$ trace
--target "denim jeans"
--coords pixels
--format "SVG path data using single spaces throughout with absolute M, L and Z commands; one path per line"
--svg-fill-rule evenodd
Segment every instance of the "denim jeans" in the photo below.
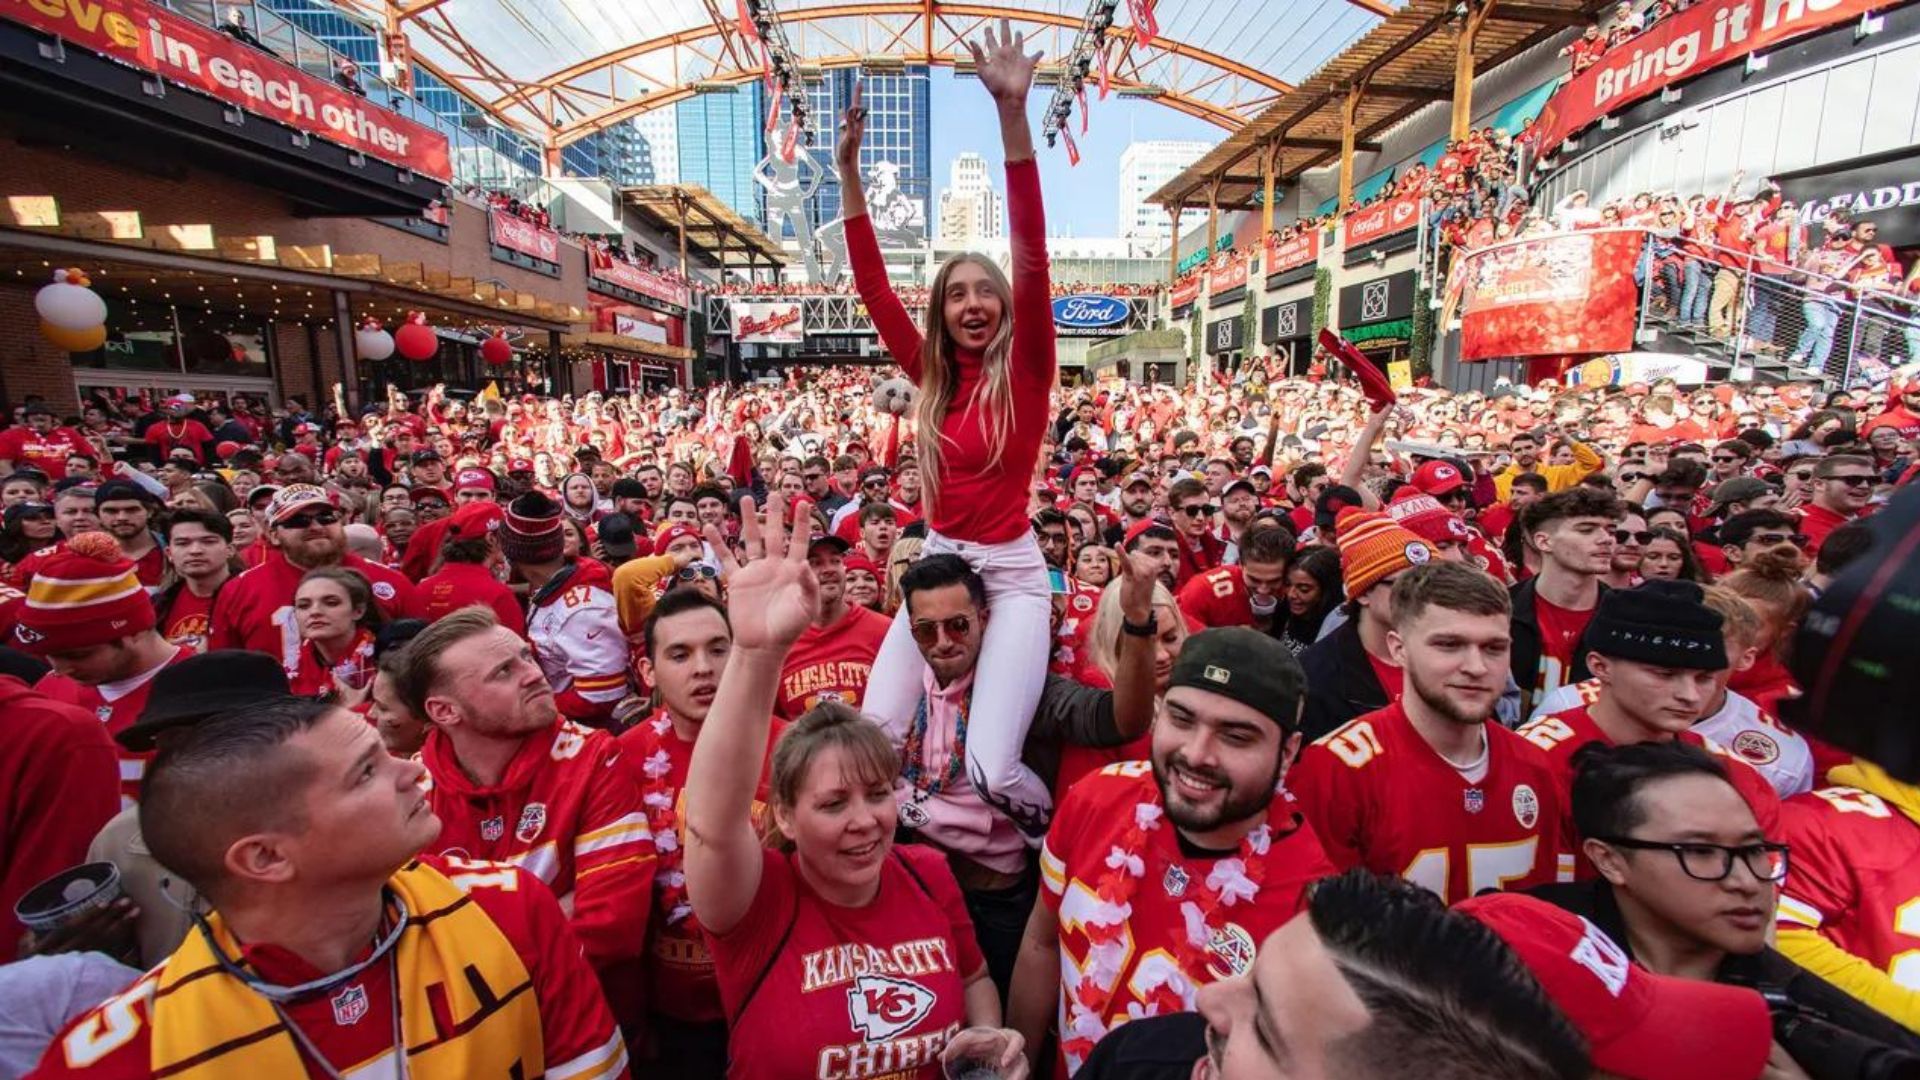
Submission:
M 1751 275 L 1751 289 L 1752 299 L 1747 324 L 1747 334 L 1762 344 L 1772 344 L 1776 333 L 1778 313 L 1785 294 L 1780 275 L 1756 272 Z
M 1685 263 L 1684 286 L 1680 304 L 1679 321 L 1684 324 L 1704 324 L 1707 318 L 1712 280 L 1718 266 L 1703 260 L 1690 258 Z
M 1839 305 L 1830 298 L 1809 298 L 1802 303 L 1802 310 L 1806 325 L 1799 336 L 1793 355 L 1811 369 L 1824 370 L 1826 362 L 1831 351 L 1840 313 Z

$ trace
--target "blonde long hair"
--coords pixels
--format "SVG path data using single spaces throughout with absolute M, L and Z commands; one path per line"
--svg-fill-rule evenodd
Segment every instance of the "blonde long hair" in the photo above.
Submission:
M 1121 580 L 1114 580 L 1103 588 L 1093 621 L 1086 640 L 1090 663 L 1110 680 L 1116 679 L 1121 633 L 1124 616 L 1120 599 Z M 1171 620 L 1171 624 L 1185 629 L 1184 617 L 1174 597 L 1164 584 L 1157 582 L 1153 588 L 1152 607 L 1160 618 Z
M 944 448 L 942 426 L 959 384 L 954 341 L 945 326 L 943 296 L 954 268 L 966 262 L 980 267 L 1003 306 L 999 327 L 982 354 L 982 377 L 973 394 L 982 404 L 981 433 L 990 450 L 988 469 L 997 468 L 1011 433 L 1014 411 L 1011 372 L 1012 326 L 1012 290 L 1006 277 L 996 263 L 976 253 L 962 253 L 947 260 L 936 273 L 925 313 L 919 392 L 915 410 L 917 459 L 920 467 L 923 495 L 929 507 L 937 505 Z

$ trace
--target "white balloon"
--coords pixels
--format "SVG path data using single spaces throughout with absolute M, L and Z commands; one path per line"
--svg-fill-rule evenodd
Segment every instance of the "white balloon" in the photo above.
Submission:
M 53 283 L 42 288 L 35 294 L 35 308 L 45 322 L 62 329 L 77 331 L 89 330 L 105 323 L 108 313 L 104 300 L 89 288 L 65 283 Z
M 389 332 L 381 328 L 356 330 L 355 335 L 356 350 L 361 359 L 372 361 L 381 361 L 390 358 L 395 350 L 394 339 Z

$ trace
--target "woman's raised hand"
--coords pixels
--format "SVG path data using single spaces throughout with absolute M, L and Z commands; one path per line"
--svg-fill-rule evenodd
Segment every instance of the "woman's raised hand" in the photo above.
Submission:
M 751 498 L 742 500 L 741 517 L 746 560 L 727 582 L 728 605 L 735 649 L 786 649 L 809 626 L 819 610 L 818 582 L 807 561 L 810 535 L 797 529 L 789 536 L 785 501 L 779 493 L 770 494 L 763 522 Z
M 975 63 L 978 77 L 995 99 L 1003 104 L 1024 104 L 1033 82 L 1035 69 L 1045 51 L 1029 55 L 1023 52 L 1024 39 L 1022 34 L 1012 31 L 1009 20 L 1001 18 L 998 36 L 989 24 L 980 42 L 967 42 Z
M 863 95 L 863 82 L 855 79 L 850 104 L 843 114 L 835 152 L 835 161 L 841 177 L 857 176 L 859 172 L 859 153 L 863 141 L 866 112 L 862 103 Z

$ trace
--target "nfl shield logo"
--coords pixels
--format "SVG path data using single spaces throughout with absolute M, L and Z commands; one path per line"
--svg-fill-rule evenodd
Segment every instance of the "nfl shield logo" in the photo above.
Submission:
M 502 816 L 484 819 L 481 824 L 481 835 L 483 840 L 491 842 L 499 840 L 504 834 L 504 820 Z
M 350 1026 L 358 1022 L 368 1012 L 368 997 L 363 985 L 356 984 L 345 988 L 331 999 L 334 1020 L 338 1026 Z
M 515 835 L 517 840 L 523 843 L 532 842 L 543 829 L 547 819 L 547 811 L 544 803 L 530 803 L 524 808 L 516 827 Z
M 1177 865 L 1168 865 L 1163 880 L 1163 887 L 1168 896 L 1175 898 L 1182 897 L 1186 891 L 1190 882 L 1190 877 L 1184 869 Z
M 1464 794 L 1464 807 L 1467 813 L 1474 814 L 1480 813 L 1484 808 L 1485 803 L 1484 794 L 1480 788 L 1468 788 Z

